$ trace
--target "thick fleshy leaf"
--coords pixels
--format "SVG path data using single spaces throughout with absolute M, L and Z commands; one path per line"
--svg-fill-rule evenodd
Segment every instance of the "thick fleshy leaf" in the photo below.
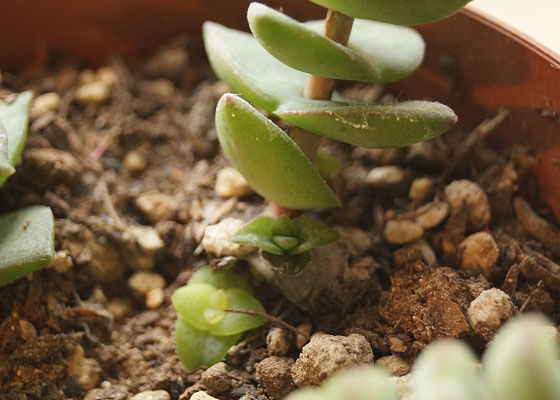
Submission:
M 476 367 L 477 359 L 469 348 L 464 343 L 448 339 L 431 344 L 421 353 L 414 366 L 411 390 L 416 400 L 442 400 L 446 399 L 477 400 L 485 399 L 485 390 Z
M 239 288 L 251 293 L 253 292 L 251 287 L 241 273 L 231 269 L 222 269 L 214 271 L 208 265 L 195 272 L 188 282 L 188 285 L 202 283 L 211 285 L 218 289 Z
M 312 164 L 297 145 L 276 125 L 238 96 L 226 93 L 219 101 L 216 112 L 216 127 L 221 145 L 231 162 L 242 174 L 253 188 L 264 197 L 282 206 L 297 209 L 335 207 L 341 204 Z
M 275 218 L 263 216 L 256 218 L 247 224 L 243 229 L 233 236 L 231 240 L 235 243 L 248 245 L 257 247 L 269 253 L 280 255 L 284 254 L 283 248 L 281 248 L 272 241 L 272 230 L 275 223 Z
M 208 308 L 208 304 L 211 297 L 218 289 L 211 285 L 202 283 L 198 283 L 181 287 L 174 292 L 171 298 L 172 303 L 174 307 L 184 320 L 198 329 L 204 331 L 209 331 L 211 325 L 209 321 L 205 318 L 204 311 Z
M 243 334 L 238 334 L 227 336 L 215 336 L 209 333 L 195 328 L 179 316 L 175 325 L 175 332 L 177 351 L 180 359 L 185 369 L 189 372 L 193 371 L 202 366 L 210 366 L 219 362 L 224 359 L 229 349 L 238 342 Z
M 4 125 L 0 120 L 0 177 L 6 177 L 14 173 L 15 169 L 9 159 L 8 154 L 8 139 L 6 131 Z
M 304 216 L 300 216 L 292 220 L 298 232 L 297 236 L 300 240 L 301 244 L 288 252 L 288 254 L 293 255 L 304 253 L 314 248 L 328 244 L 337 241 L 341 235 L 337 231 L 314 219 Z
M 213 23 L 205 23 L 204 34 L 206 49 L 213 67 L 217 74 L 234 90 L 257 106 L 314 133 L 359 146 L 373 148 L 398 147 L 436 136 L 444 132 L 456 122 L 456 117 L 452 110 L 442 104 L 422 101 L 407 102 L 393 105 L 371 105 L 337 101 L 326 101 L 308 100 L 303 97 L 303 91 L 308 75 L 288 67 L 266 52 L 251 35 L 224 27 Z
M 414 71 L 421 63 L 424 53 L 424 42 L 421 36 L 413 29 L 383 23 L 360 20 L 354 21 L 352 32 L 347 46 L 342 45 L 322 35 L 325 21 L 316 21 L 308 23 L 300 23 L 278 11 L 259 3 L 252 3 L 248 11 L 248 19 L 251 30 L 262 46 L 271 54 L 283 63 L 298 70 L 329 78 L 370 82 L 389 82 L 402 79 Z
M 20 156 L 24 146 L 27 134 L 32 96 L 30 91 L 19 94 L 15 100 L 11 104 L 0 105 L 0 120 L 3 124 L 6 130 L 7 136 L 7 157 L 12 166 L 15 166 Z M 0 174 L 0 187 L 4 183 L 7 177 Z
M 356 18 L 366 19 L 400 25 L 413 25 L 431 22 L 448 17 L 454 14 L 471 0 L 311 0 L 312 2 L 338 11 L 349 16 Z
M 264 317 L 232 312 L 226 312 L 225 317 L 218 323 L 211 326 L 209 332 L 214 335 L 219 336 L 231 335 L 244 332 L 262 325 L 267 321 Z M 241 289 L 232 288 L 226 290 L 225 293 L 228 303 L 228 308 L 235 310 L 253 311 L 265 313 L 265 310 L 261 303 L 251 294 Z
M 0 286 L 4 286 L 14 280 L 22 277 L 33 271 L 48 265 L 52 262 L 54 255 L 54 221 L 51 209 L 43 206 L 33 206 L 8 214 L 0 215 Z

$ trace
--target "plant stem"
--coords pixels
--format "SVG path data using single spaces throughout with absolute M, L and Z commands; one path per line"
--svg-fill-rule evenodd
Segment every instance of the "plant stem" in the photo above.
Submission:
M 310 337 L 297 328 L 279 318 L 270 315 L 262 312 L 245 310 L 231 309 L 227 308 L 223 311 L 235 313 L 245 314 L 253 316 L 257 316 L 265 318 L 286 328 L 303 337 L 309 341 Z
M 324 32 L 325 36 L 341 44 L 346 45 L 351 32 L 354 19 L 336 11 L 329 9 L 327 14 Z M 336 83 L 335 79 L 321 77 L 316 75 L 310 75 L 304 91 L 304 96 L 309 99 L 322 100 L 330 100 Z M 315 158 L 320 139 L 320 137 L 303 129 L 295 127 L 292 131 L 292 138 L 300 147 L 309 159 L 313 162 Z

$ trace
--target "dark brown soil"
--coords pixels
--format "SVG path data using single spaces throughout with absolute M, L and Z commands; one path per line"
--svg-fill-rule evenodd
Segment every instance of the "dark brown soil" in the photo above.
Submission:
M 56 219 L 56 249 L 69 257 L 71 268 L 61 273 L 49 267 L 0 290 L 0 399 L 84 399 L 126 399 L 141 391 L 163 389 L 174 399 L 188 399 L 192 393 L 209 385 L 199 380 L 202 370 L 189 374 L 183 370 L 175 352 L 173 326 L 176 315 L 168 299 L 175 289 L 186 283 L 193 270 L 209 262 L 200 244 L 204 228 L 231 214 L 247 219 L 263 211 L 263 200 L 254 194 L 238 199 L 222 199 L 214 193 L 215 174 L 228 164 L 219 147 L 213 123 L 214 105 L 227 88 L 215 80 L 198 44 L 181 38 L 143 64 L 132 67 L 117 58 L 109 64 L 119 77 L 107 100 L 97 105 L 84 105 L 75 99 L 76 90 L 95 73 L 70 64 L 54 66 L 45 71 L 28 71 L 18 76 L 2 74 L 0 96 L 32 88 L 36 93 L 57 92 L 61 98 L 60 109 L 33 118 L 21 166 L 0 192 L 0 212 L 35 204 L 52 206 Z M 336 288 L 338 302 L 314 313 L 304 313 L 271 288 L 256 288 L 268 312 L 295 326 L 311 322 L 311 331 L 345 335 L 356 332 L 366 336 L 377 358 L 395 353 L 410 362 L 433 339 L 449 336 L 465 339 L 479 352 L 488 340 L 471 327 L 466 312 L 471 302 L 484 290 L 497 286 L 511 296 L 517 311 L 542 311 L 558 324 L 560 268 L 554 261 L 560 256 L 548 229 L 534 212 L 551 221 L 551 214 L 536 197 L 529 169 L 534 161 L 527 149 L 494 150 L 481 140 L 456 163 L 456 149 L 464 145 L 470 133 L 457 128 L 439 139 L 407 149 L 378 151 L 357 149 L 338 143 L 328 143 L 329 150 L 348 165 L 335 185 L 345 207 L 313 214 L 333 225 L 358 228 L 367 234 L 367 245 L 352 247 L 349 272 Z M 412 177 L 433 177 L 435 198 L 443 199 L 443 188 L 454 179 L 469 179 L 478 183 L 489 196 L 492 224 L 476 228 L 469 218 L 468 202 L 453 209 L 443 223 L 423 234 L 437 258 L 431 263 L 418 245 L 389 245 L 383 238 L 383 228 L 388 220 L 414 219 L 433 196 L 422 202 L 408 200 L 408 190 Z M 249 333 L 228 355 L 228 381 L 222 399 L 268 398 L 255 374 L 256 364 L 269 356 L 266 340 L 270 325 Z M 155 261 L 154 271 L 166 279 L 164 303 L 149 310 L 143 298 L 126 284 L 138 264 L 152 263 L 151 254 L 143 254 L 130 230 L 139 225 L 153 227 L 166 245 Z M 498 244 L 499 258 L 484 275 L 461 267 L 461 241 L 476 231 L 490 232 Z M 402 184 L 374 188 L 364 182 L 369 169 L 382 164 L 401 164 L 407 175 Z M 91 367 L 88 384 L 68 372 L 81 346 Z M 365 97 L 376 88 L 347 88 L 347 96 Z M 299 350 L 295 338 L 287 334 L 290 346 L 287 356 L 297 360 Z

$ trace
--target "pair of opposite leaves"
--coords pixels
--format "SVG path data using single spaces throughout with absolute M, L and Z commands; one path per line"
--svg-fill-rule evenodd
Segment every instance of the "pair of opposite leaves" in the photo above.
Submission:
M 309 73 L 336 79 L 358 80 L 369 82 L 390 82 L 404 78 L 420 65 L 424 52 L 424 42 L 417 32 L 409 28 L 377 22 L 356 20 L 348 46 L 343 46 L 321 35 L 322 21 L 300 23 L 262 4 L 254 3 L 249 7 L 248 18 L 251 29 L 256 38 L 248 34 L 208 22 L 204 26 L 205 45 L 211 63 L 218 76 L 255 106 L 311 132 L 362 147 L 373 148 L 389 148 L 398 147 L 429 139 L 442 133 L 458 120 L 452 110 L 442 104 L 423 101 L 409 101 L 395 104 L 375 105 L 346 101 L 336 94 L 331 101 L 308 100 L 302 95 Z M 264 197 L 286 207 L 299 209 L 340 206 L 339 201 L 302 151 L 284 132 L 237 95 L 227 94 L 220 100 L 216 113 L 216 124 L 221 144 L 232 163 L 245 177 L 251 186 Z

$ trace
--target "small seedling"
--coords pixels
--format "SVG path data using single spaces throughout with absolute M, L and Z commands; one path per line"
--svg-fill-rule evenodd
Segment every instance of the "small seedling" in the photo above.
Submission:
M 52 212 L 49 207 L 33 206 L 11 213 L 0 216 L 0 287 L 5 285 L 51 263 L 54 256 L 54 221 Z M 0 105 L 0 187 L 6 180 L 14 171 L 24 146 L 27 134 L 32 96 L 30 92 L 23 92 L 12 103 Z
M 414 400 L 537 400 L 556 400 L 560 398 L 560 369 L 557 331 L 544 318 L 534 315 L 523 315 L 508 323 L 499 331 L 486 350 L 480 367 L 476 357 L 468 347 L 459 341 L 448 339 L 430 344 L 419 356 L 413 368 L 407 398 Z M 289 395 L 286 400 L 308 400 L 352 398 L 354 400 L 398 400 L 396 388 L 381 368 L 371 366 L 343 371 L 330 378 L 319 388 L 299 390 Z
M 393 82 L 407 77 L 420 65 L 424 54 L 424 40 L 414 29 L 401 26 L 428 22 L 446 17 L 458 11 L 468 0 L 387 1 L 381 0 L 311 0 L 329 8 L 326 21 L 299 22 L 262 4 L 252 2 L 248 11 L 248 22 L 254 36 L 207 21 L 204 26 L 204 42 L 213 70 L 237 94 L 227 93 L 220 99 L 216 112 L 216 124 L 219 140 L 230 161 L 244 176 L 254 190 L 270 201 L 289 209 L 327 208 L 341 206 L 340 202 L 325 180 L 325 169 L 325 157 L 316 155 L 321 136 L 368 148 L 394 148 L 433 138 L 449 129 L 457 120 L 453 111 L 444 105 L 426 101 L 410 101 L 374 104 L 344 100 L 334 89 L 336 79 L 366 82 Z M 252 244 L 273 255 L 291 256 L 292 238 L 282 245 L 262 236 Z M 294 125 L 290 136 L 255 108 L 255 106 Z M 244 230 L 243 238 L 250 232 Z
M 240 311 L 264 313 L 264 306 L 252 295 L 250 287 L 243 277 L 236 272 L 227 270 L 213 271 L 207 266 L 196 272 L 189 281 L 187 285 L 175 291 L 171 298 L 173 305 L 179 314 L 175 327 L 175 332 L 178 354 L 183 365 L 187 371 L 192 371 L 203 365 L 209 366 L 221 361 L 225 356 L 230 347 L 236 343 L 245 331 L 255 328 L 265 323 L 266 319 L 260 316 L 246 314 L 234 311 Z

